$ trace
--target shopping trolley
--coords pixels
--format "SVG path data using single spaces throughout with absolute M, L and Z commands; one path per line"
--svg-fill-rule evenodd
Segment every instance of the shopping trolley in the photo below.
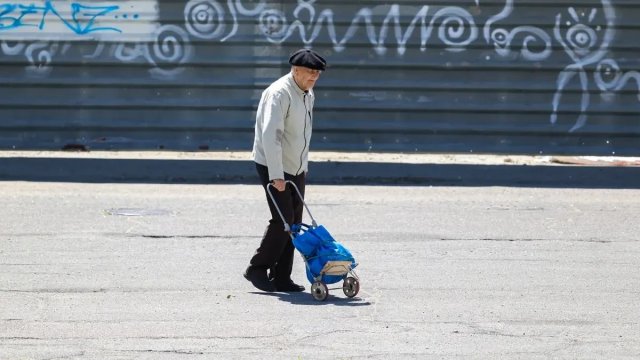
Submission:
M 294 246 L 301 254 L 305 263 L 307 278 L 311 284 L 311 293 L 315 300 L 323 301 L 327 299 L 329 292 L 328 284 L 332 284 L 343 281 L 342 289 L 345 295 L 350 298 L 354 297 L 358 294 L 360 286 L 359 278 L 353 269 L 358 265 L 348 249 L 334 239 L 324 226 L 317 224 L 295 183 L 289 180 L 285 182 L 291 185 L 301 200 L 312 222 L 311 226 L 304 223 L 289 225 L 283 215 L 270 191 L 267 191 L 284 224 L 284 230 L 290 234 Z M 273 187 L 272 183 L 268 184 L 267 189 Z

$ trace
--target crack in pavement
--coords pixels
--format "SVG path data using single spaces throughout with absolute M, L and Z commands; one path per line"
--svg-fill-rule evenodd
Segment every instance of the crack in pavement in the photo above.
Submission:
M 514 239 L 500 238 L 440 238 L 439 241 L 480 241 L 503 242 L 568 242 L 591 243 L 598 243 L 607 244 L 614 242 L 610 240 L 590 239 L 554 239 L 532 238 L 518 238 Z M 634 242 L 636 241 L 629 240 L 628 242 Z M 616 243 L 622 242 L 624 241 L 616 241 Z
M 99 288 L 95 289 L 85 288 L 70 288 L 68 289 L 0 289 L 0 292 L 9 293 L 42 293 L 65 294 L 80 294 L 103 293 L 141 293 L 164 292 L 170 293 L 179 292 L 198 292 L 203 290 L 201 289 L 130 289 L 121 288 L 117 289 L 109 288 Z
M 142 234 L 138 235 L 130 234 L 126 234 L 130 237 L 137 237 L 157 239 L 236 239 L 257 238 L 261 238 L 258 236 L 231 235 L 152 235 Z
M 147 353 L 164 353 L 184 355 L 195 355 L 214 354 L 211 352 L 198 351 L 188 350 L 161 350 L 149 349 L 145 350 L 123 349 L 121 350 L 116 350 L 119 352 L 124 352 Z

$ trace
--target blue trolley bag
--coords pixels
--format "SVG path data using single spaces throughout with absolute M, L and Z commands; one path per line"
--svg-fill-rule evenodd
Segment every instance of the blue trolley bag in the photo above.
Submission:
M 323 226 L 317 224 L 296 185 L 291 181 L 286 181 L 287 185 L 291 185 L 295 189 L 312 221 L 312 225 L 298 224 L 289 225 L 284 217 L 269 188 L 274 186 L 270 182 L 267 186 L 267 192 L 284 224 L 284 231 L 288 233 L 294 246 L 301 254 L 305 261 L 307 278 L 311 284 L 311 294 L 317 301 L 323 301 L 327 299 L 330 290 L 327 285 L 343 280 L 342 290 L 347 297 L 352 298 L 358 294 L 360 287 L 359 279 L 353 270 L 357 265 L 350 251 L 336 241 Z
M 351 262 L 351 269 L 354 269 L 357 265 L 354 258 L 348 249 L 336 241 L 326 229 L 323 225 L 294 224 L 291 230 L 293 236 L 292 241 L 294 246 L 304 257 L 306 264 L 306 275 L 310 283 L 314 283 L 316 278 L 320 275 L 325 265 L 330 261 L 347 261 Z M 324 283 L 331 284 L 336 283 L 344 279 L 346 275 L 333 275 L 323 274 L 321 279 Z

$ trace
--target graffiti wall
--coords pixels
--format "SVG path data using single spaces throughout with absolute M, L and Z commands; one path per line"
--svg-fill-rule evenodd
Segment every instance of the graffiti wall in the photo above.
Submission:
M 329 60 L 329 68 L 318 83 L 314 133 L 315 149 L 420 152 L 471 152 L 638 155 L 640 151 L 640 55 L 639 30 L 640 3 L 620 0 L 556 1 L 484 0 L 383 2 L 379 1 L 265 0 L 124 0 L 102 1 L 37 0 L 0 1 L 0 148 L 33 149 L 57 149 L 71 145 L 95 149 L 171 149 L 190 150 L 251 149 L 256 103 L 264 87 L 289 70 L 286 60 L 291 52 L 300 47 L 314 48 Z

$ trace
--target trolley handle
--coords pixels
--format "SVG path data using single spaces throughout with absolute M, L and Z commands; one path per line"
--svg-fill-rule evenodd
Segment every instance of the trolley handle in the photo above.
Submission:
M 285 219 L 273 195 L 269 189 L 269 187 L 273 187 L 275 189 L 274 185 L 271 183 L 267 183 L 267 193 L 271 199 L 280 217 L 284 224 L 284 228 L 285 232 L 291 233 L 291 227 Z M 312 225 L 314 228 L 318 226 L 310 211 L 301 193 L 298 188 L 294 182 L 290 180 L 286 180 L 284 185 L 291 184 L 295 190 L 303 204 L 312 221 Z M 291 234 L 292 238 L 294 236 Z

